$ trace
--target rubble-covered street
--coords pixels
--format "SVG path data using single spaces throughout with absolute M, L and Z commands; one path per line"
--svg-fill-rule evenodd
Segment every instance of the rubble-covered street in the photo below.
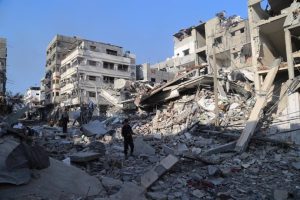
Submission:
M 44 73 L 38 84 L 28 87 L 24 95 L 7 89 L 7 85 L 21 89 L 9 76 L 14 77 L 16 69 L 7 72 L 7 68 L 14 66 L 9 60 L 10 50 L 18 48 L 12 43 L 20 39 L 0 38 L 0 200 L 199 200 L 300 200 L 300 4 L 300 0 L 245 0 L 244 13 L 248 16 L 228 15 L 224 10 L 209 17 L 201 10 L 207 7 L 217 9 L 216 3 L 204 2 L 193 3 L 198 13 L 207 20 L 181 29 L 173 34 L 173 55 L 160 62 L 136 64 L 140 56 L 118 45 L 75 36 L 57 34 L 45 37 L 42 32 L 54 33 L 45 29 L 39 34 L 48 39 L 45 54 L 46 59 Z M 114 13 L 119 19 L 100 30 L 93 26 L 93 32 L 109 30 L 109 35 L 123 37 L 115 40 L 137 51 L 141 49 L 128 45 L 151 46 L 138 40 L 147 40 L 151 37 L 144 32 L 141 37 L 133 37 L 137 41 L 121 42 L 127 37 L 140 34 L 129 25 L 130 34 L 126 33 L 123 22 L 129 14 L 136 13 L 136 9 L 126 4 L 126 16 L 116 9 Z M 112 20 L 112 16 L 105 13 L 108 9 L 92 0 L 89 4 L 89 17 L 85 15 L 68 24 L 76 24 L 83 31 L 83 19 L 91 22 L 96 19 Z M 61 0 L 60 5 L 65 8 L 63 15 L 54 12 L 58 17 L 55 21 L 66 23 L 69 10 L 78 12 L 81 4 L 76 0 L 70 5 Z M 165 51 L 157 38 L 155 50 L 157 54 Z M 144 14 L 129 20 L 131 25 L 139 17 L 145 23 Z M 58 31 L 71 33 L 61 28 L 69 26 L 57 24 Z M 159 20 L 163 21 L 156 4 L 154 9 Z M 31 77 L 22 75 L 25 86 Z M 165 20 L 172 18 L 178 22 L 169 12 Z M 162 11 L 171 10 L 178 15 L 173 9 L 162 7 Z M 143 60 L 153 59 L 149 53 Z M 111 29 L 112 24 L 123 32 Z M 158 26 L 154 29 L 163 33 L 163 29 Z M 28 69 L 28 73 L 39 74 Z M 148 26 L 153 29 L 152 25 L 146 20 Z M 35 49 L 27 49 L 37 54 Z M 34 4 L 40 11 L 42 7 Z M 85 36 L 94 38 L 84 32 Z M 237 1 L 235 7 L 240 8 Z M 0 0 L 0 6 L 5 4 Z

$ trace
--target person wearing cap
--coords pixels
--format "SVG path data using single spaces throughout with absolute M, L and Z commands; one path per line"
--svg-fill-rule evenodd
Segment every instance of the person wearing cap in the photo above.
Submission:
M 130 154 L 132 157 L 134 149 L 134 145 L 132 135 L 134 134 L 130 125 L 129 124 L 129 120 L 127 119 L 126 118 L 123 122 L 123 126 L 121 130 L 121 135 L 123 136 L 124 140 L 124 149 L 125 159 L 129 158 L 127 156 L 128 150 L 128 146 L 130 146 L 130 150 L 131 150 Z

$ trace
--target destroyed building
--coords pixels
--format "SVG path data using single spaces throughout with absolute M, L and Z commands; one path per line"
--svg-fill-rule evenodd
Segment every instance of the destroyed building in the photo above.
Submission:
M 238 16 L 234 16 L 226 17 L 225 13 L 222 12 L 217 14 L 215 18 L 208 20 L 205 24 L 206 35 L 207 53 L 208 61 L 211 65 L 213 62 L 213 46 L 215 47 L 216 63 L 219 71 L 228 72 L 232 71 L 236 69 L 243 69 L 250 68 L 252 59 L 251 52 L 251 44 L 250 35 L 249 24 L 248 20 L 245 20 Z
M 269 104 L 273 105 L 273 108 L 268 107 L 269 114 L 273 121 L 272 125 L 268 129 L 270 134 L 274 137 L 296 142 L 300 144 L 300 138 L 298 132 L 300 120 L 300 102 L 298 89 L 298 81 L 299 69 L 298 71 L 300 44 L 299 46 L 300 27 L 299 24 L 300 20 L 299 13 L 300 5 L 299 1 L 268 0 L 268 6 L 266 9 L 261 7 L 261 1 L 257 0 L 248 0 L 249 7 L 248 8 L 252 48 L 252 65 L 255 72 L 255 88 L 258 95 L 267 95 Z M 275 80 L 274 85 L 270 91 L 265 91 L 265 86 L 267 79 L 267 74 L 274 73 Z M 292 130 L 284 135 L 279 133 L 285 130 Z M 276 59 L 281 59 L 277 63 Z
M 56 35 L 51 41 L 48 45 L 46 52 L 46 57 L 45 76 L 41 81 L 41 93 L 46 96 L 45 97 L 45 105 L 50 105 L 59 103 L 60 93 L 60 72 L 61 62 L 64 57 L 68 54 L 71 48 L 76 45 L 77 39 L 76 37 L 72 37 L 60 35 Z
M 6 39 L 2 38 L 0 38 L 0 98 L 3 99 L 5 95 L 6 91 L 6 79 L 7 81 L 6 75 L 7 51 Z
M 90 100 L 96 104 L 105 104 L 105 102 L 115 101 L 111 99 L 111 90 L 113 90 L 115 81 L 119 79 L 130 80 L 135 81 L 136 79 L 135 56 L 129 52 L 124 52 L 122 47 L 104 43 L 80 39 L 77 44 L 65 57 L 61 62 L 61 66 L 60 71 L 61 75 L 60 88 L 60 102 L 62 106 L 78 105 L 81 103 L 88 103 Z M 103 102 L 103 98 L 107 100 Z M 118 103 L 116 99 L 116 104 Z

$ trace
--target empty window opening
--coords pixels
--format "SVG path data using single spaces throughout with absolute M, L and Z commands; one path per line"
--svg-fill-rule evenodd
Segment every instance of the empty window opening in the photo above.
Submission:
M 239 32 L 244 33 L 245 31 L 245 29 L 243 28 L 239 30 L 241 31 Z
M 106 49 L 106 53 L 110 55 L 114 55 L 117 56 L 117 51 L 109 49 Z
M 92 81 L 96 81 L 96 76 L 89 76 L 89 80 Z
M 92 51 L 96 51 L 96 46 L 90 45 L 90 50 Z
M 189 55 L 189 49 L 187 49 L 183 51 L 184 56 Z
M 129 66 L 128 65 L 124 65 L 120 64 L 118 66 L 118 70 L 123 71 L 128 71 Z
M 108 69 L 114 69 L 114 63 L 107 62 L 103 62 L 103 68 Z
M 92 60 L 88 60 L 88 64 L 91 66 L 96 66 L 97 64 L 97 62 Z
M 89 97 L 96 97 L 96 93 L 94 92 L 88 92 Z
M 104 76 L 103 77 L 103 82 L 105 83 L 109 83 L 113 84 L 114 82 L 114 77 Z
M 238 53 L 233 53 L 234 60 L 235 59 L 239 58 L 238 57 Z
M 151 78 L 151 82 L 156 82 L 156 79 L 155 78 Z
M 214 41 L 216 45 L 223 43 L 222 42 L 222 36 L 219 37 L 214 39 L 216 40 Z

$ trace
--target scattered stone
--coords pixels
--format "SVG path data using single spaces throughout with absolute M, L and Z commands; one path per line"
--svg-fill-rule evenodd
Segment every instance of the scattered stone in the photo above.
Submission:
M 105 135 L 107 133 L 107 129 L 105 127 L 100 121 L 96 120 L 90 122 L 89 123 L 82 126 L 82 130 L 85 135 L 89 137 L 91 136 L 100 135 Z
M 214 166 L 210 165 L 208 165 L 207 168 L 208 168 L 208 172 L 209 176 L 213 176 L 218 175 L 221 173 L 220 169 Z
M 177 145 L 177 153 L 180 155 L 184 154 L 184 153 L 188 152 L 189 149 L 187 148 L 186 144 L 180 143 Z
M 201 148 L 199 148 L 193 147 L 192 149 L 192 153 L 195 155 L 197 155 L 201 153 L 202 152 Z
M 292 163 L 292 165 L 295 169 L 300 170 L 300 162 L 296 162 Z
M 189 132 L 185 132 L 184 134 L 187 140 L 189 140 L 193 137 L 192 136 Z
M 137 156 L 141 154 L 151 155 L 155 155 L 155 149 L 150 145 L 145 142 L 144 142 L 142 137 L 139 137 L 134 140 L 135 149 L 134 147 L 134 155 Z
M 280 189 L 277 189 L 273 190 L 273 199 L 276 200 L 287 200 L 288 198 L 288 191 Z
M 140 187 L 135 184 L 131 182 L 125 182 L 122 186 L 119 192 L 109 197 L 111 198 L 108 199 L 113 200 L 134 200 L 132 199 L 141 200 L 146 200 L 145 196 L 145 192 L 144 188 Z
M 116 193 L 121 187 L 122 183 L 123 185 L 122 181 L 108 177 L 102 177 L 101 180 L 103 186 L 107 191 L 109 195 Z
M 174 149 L 171 148 L 164 144 L 163 145 L 162 147 L 165 154 L 170 154 L 175 155 L 175 153 Z
M 192 195 L 199 199 L 200 199 L 206 196 L 204 192 L 198 189 L 197 190 L 193 190 L 192 193 Z

